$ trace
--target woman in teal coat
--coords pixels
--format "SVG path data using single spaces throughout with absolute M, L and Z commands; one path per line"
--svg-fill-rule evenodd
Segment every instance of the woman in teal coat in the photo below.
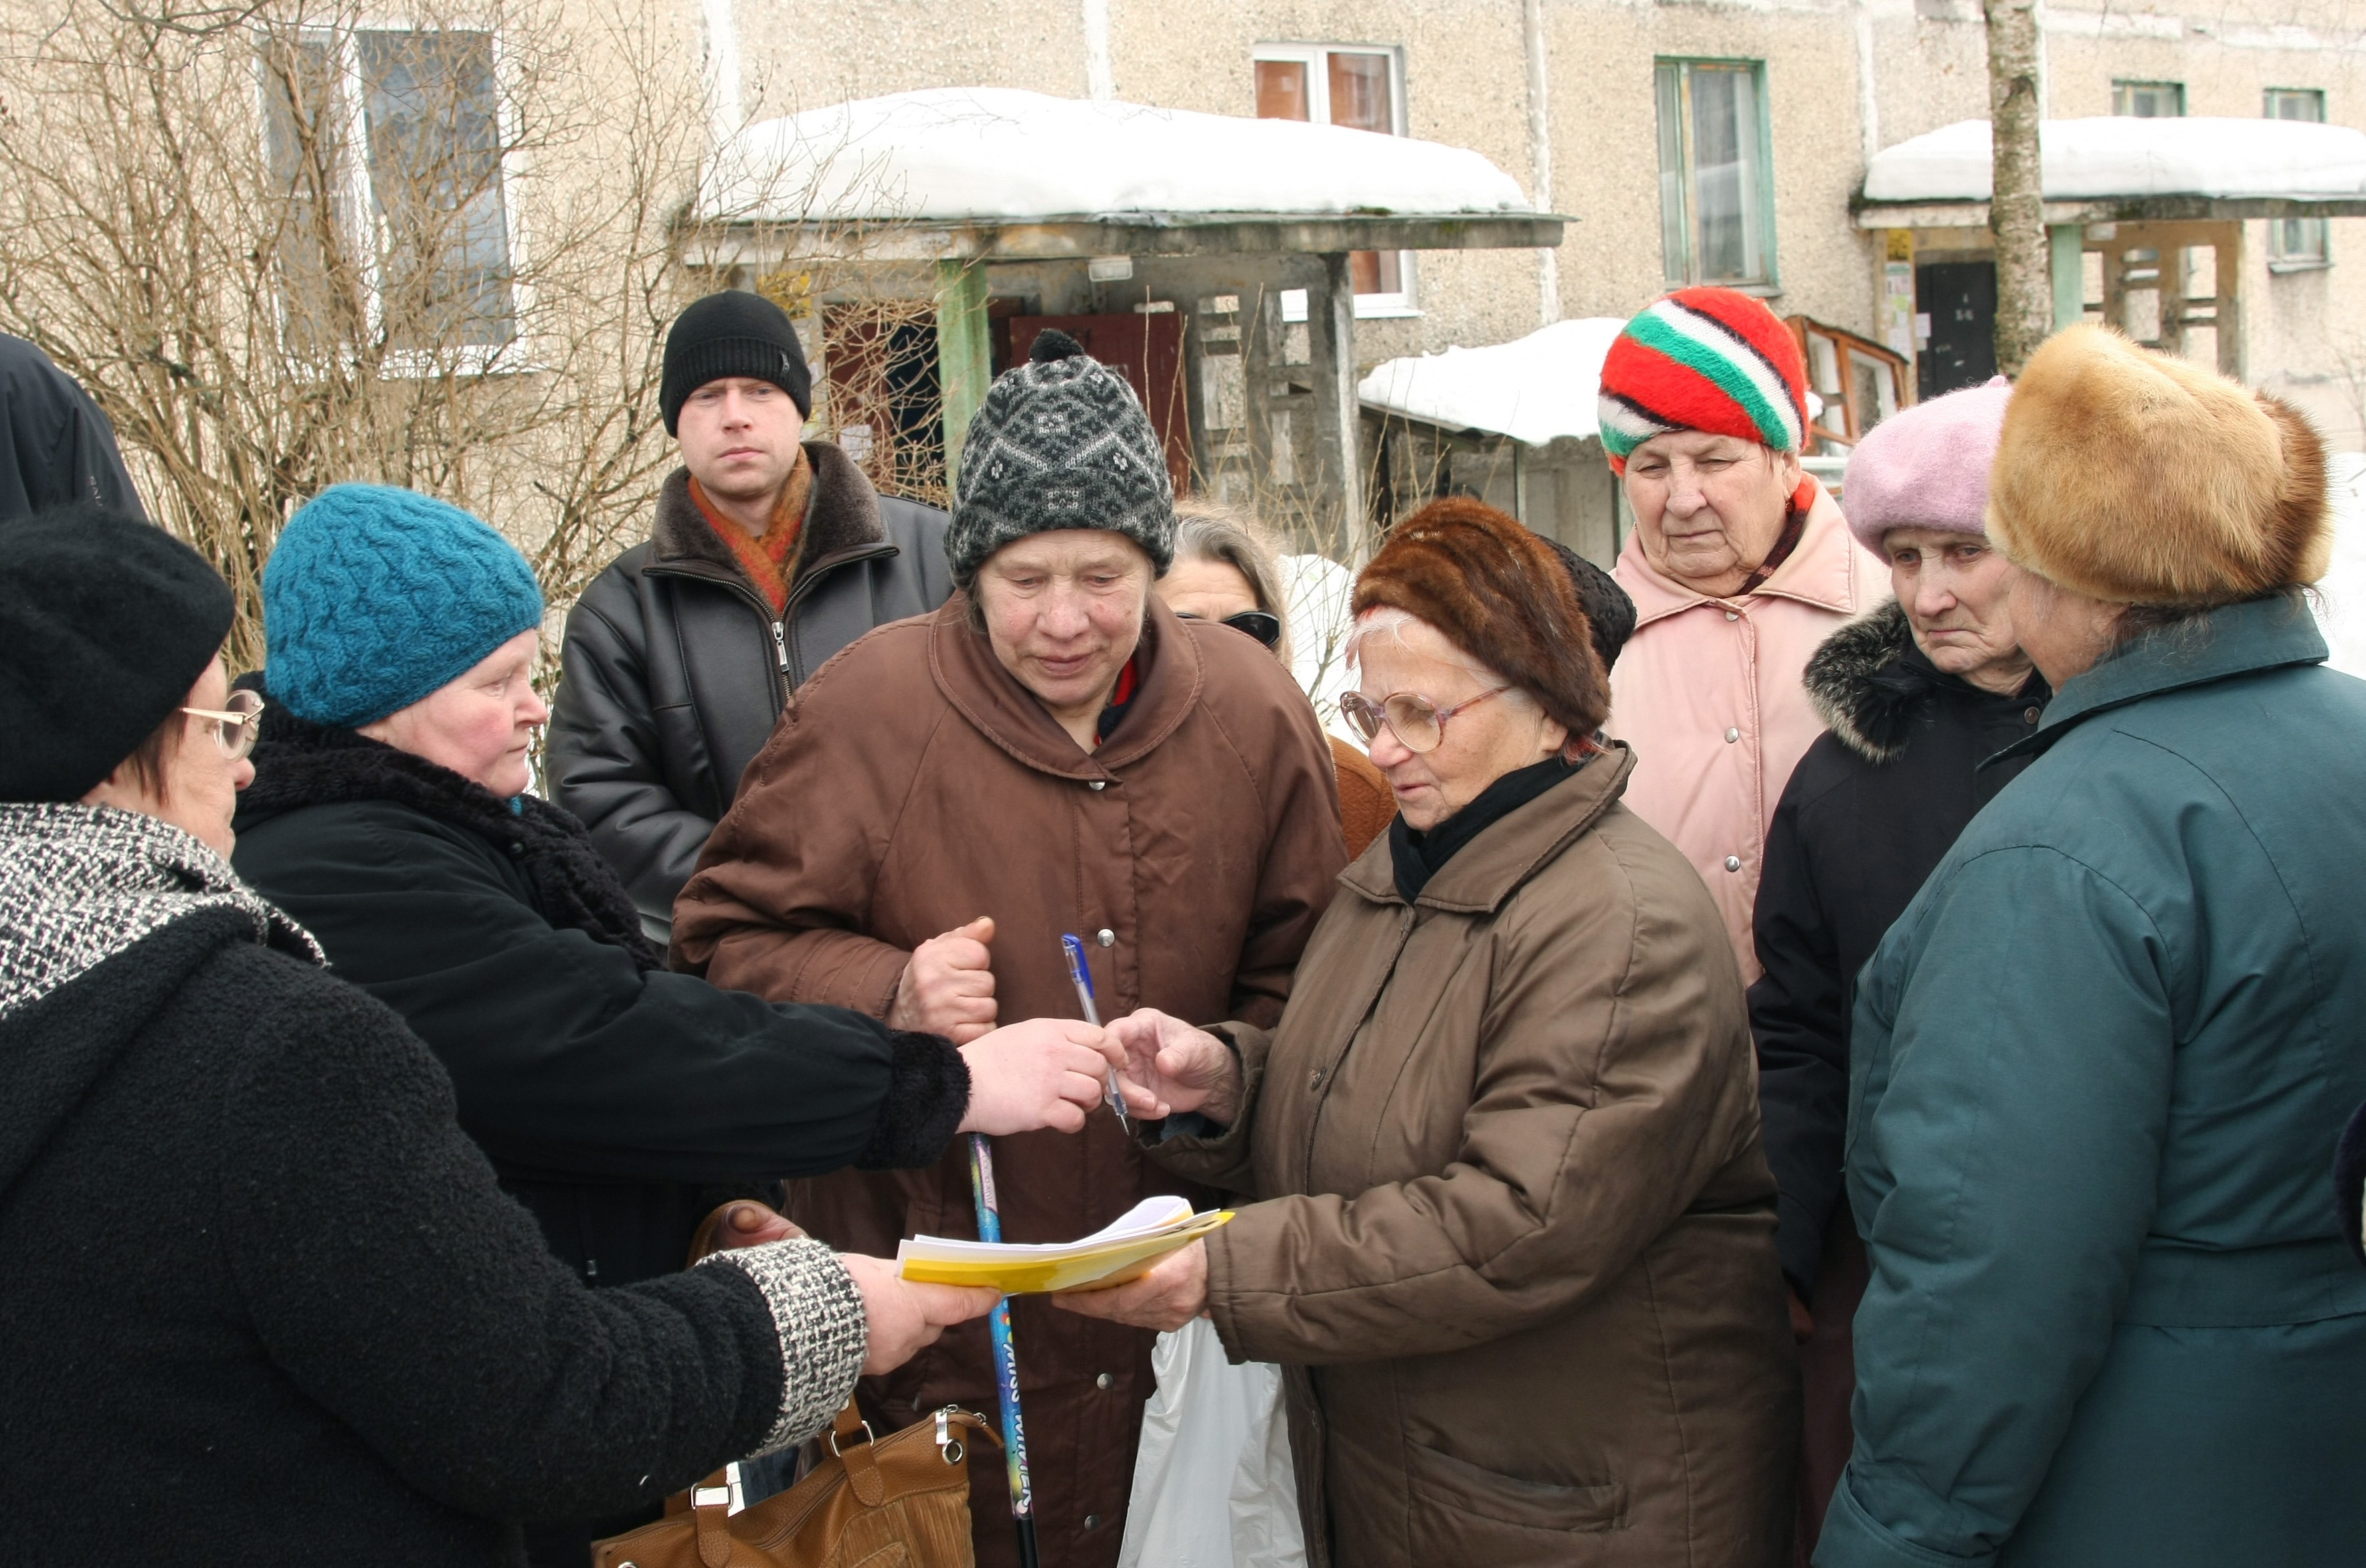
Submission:
M 2015 388 L 1991 482 L 1990 534 L 2022 570 L 2013 608 L 2027 649 L 2057 693 L 2038 733 L 2011 749 L 2034 759 L 1970 824 L 1861 976 L 1853 1039 L 1847 1182 L 1874 1275 L 1855 1322 L 1855 1447 L 1814 1558 L 1819 1568 L 2213 1568 L 2366 1561 L 2366 1286 L 2327 1193 L 2337 1138 L 2366 1085 L 2366 685 L 2320 667 L 2327 654 L 2298 590 L 2322 572 L 2329 545 L 2322 447 L 2300 417 L 2280 404 L 2093 327 L 2051 339 Z

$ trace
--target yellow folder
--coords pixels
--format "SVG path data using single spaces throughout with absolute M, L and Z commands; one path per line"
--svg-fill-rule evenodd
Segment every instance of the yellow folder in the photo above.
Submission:
M 1011 1295 L 1112 1287 L 1144 1275 L 1157 1260 L 1219 1228 L 1234 1216 L 1230 1210 L 1193 1214 L 1184 1199 L 1150 1199 L 1110 1228 L 1074 1242 L 1053 1244 L 998 1244 L 928 1237 L 910 1238 L 898 1245 L 899 1276 L 915 1282 L 993 1287 Z

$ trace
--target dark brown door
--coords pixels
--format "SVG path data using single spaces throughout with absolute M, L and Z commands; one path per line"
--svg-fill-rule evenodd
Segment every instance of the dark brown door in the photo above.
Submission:
M 1177 496 L 1189 493 L 1191 445 L 1183 364 L 1183 319 L 1178 312 L 1059 317 L 1013 317 L 1009 323 L 1012 363 L 1024 363 L 1042 331 L 1054 328 L 1075 338 L 1090 356 L 1121 374 L 1140 398 L 1163 446 Z

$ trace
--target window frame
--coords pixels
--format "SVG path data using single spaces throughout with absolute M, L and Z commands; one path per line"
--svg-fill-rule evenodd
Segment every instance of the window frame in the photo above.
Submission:
M 2266 259 L 2270 272 L 2278 274 L 2321 270 L 2331 266 L 2328 221 L 2319 218 L 2275 218 L 2267 220 Z M 2267 86 L 2262 89 L 2262 117 L 2282 121 L 2292 118 L 2274 113 L 2280 98 L 2305 98 L 2312 101 L 2316 111 L 2315 118 L 2293 123 L 2327 123 L 2327 94 L 2324 88 Z M 2314 251 L 2287 252 L 2282 245 L 2287 223 L 2306 225 L 2315 237 Z
M 1308 123 L 1331 125 L 1328 56 L 1335 53 L 1381 55 L 1389 59 L 1391 134 L 1403 137 L 1410 135 L 1405 90 L 1405 56 L 1402 46 L 1339 41 L 1319 42 L 1266 40 L 1252 45 L 1250 62 L 1251 113 L 1255 114 L 1256 66 L 1264 62 L 1301 63 L 1307 69 Z M 1358 319 L 1412 318 L 1421 316 L 1414 251 L 1393 252 L 1398 261 L 1400 289 L 1394 293 L 1354 294 L 1353 315 Z
M 2115 118 L 2187 118 L 2189 98 L 2186 82 L 2174 80 L 2147 78 L 2115 78 L 2112 82 L 2112 115 Z M 2124 93 L 2131 94 L 2138 89 L 2171 89 L 2176 95 L 2175 113 L 2168 116 L 2137 116 L 2133 108 L 2121 107 Z
M 526 172 L 525 156 L 516 150 L 521 139 L 514 64 L 503 32 L 494 26 L 447 25 L 364 12 L 344 25 L 295 28 L 287 36 L 299 45 L 326 43 L 333 62 L 339 142 L 333 204 L 341 225 L 356 244 L 366 330 L 374 339 L 384 332 L 384 252 L 369 166 L 366 80 L 361 58 L 361 36 L 366 33 L 475 33 L 488 36 L 496 98 L 497 132 L 501 145 L 499 179 L 507 260 L 511 333 L 503 342 L 458 344 L 444 350 L 389 348 L 380 364 L 380 374 L 389 379 L 430 378 L 448 371 L 469 376 L 533 371 L 526 324 L 535 302 L 526 274 L 530 242 L 516 196 Z M 258 47 L 253 84 L 266 179 L 276 184 L 269 143 L 274 86 L 263 50 Z M 294 333 L 289 301 L 282 291 L 274 291 L 283 342 Z
M 1768 90 L 1767 62 L 1763 59 L 1736 56 L 1655 55 L 1652 60 L 1655 148 L 1655 162 L 1659 162 L 1665 132 L 1658 123 L 1661 74 L 1672 67 L 1679 73 L 1679 94 L 1686 104 L 1690 100 L 1688 78 L 1693 68 L 1704 66 L 1727 71 L 1739 67 L 1749 71 L 1756 106 L 1757 170 L 1755 182 L 1756 219 L 1763 277 L 1746 280 L 1708 279 L 1700 275 L 1697 253 L 1697 159 L 1693 148 L 1694 128 L 1681 113 L 1677 129 L 1684 167 L 1681 174 L 1684 202 L 1683 267 L 1677 268 L 1667 252 L 1669 221 L 1665 207 L 1666 168 L 1661 163 L 1662 271 L 1665 286 L 1671 289 L 1711 284 L 1763 298 L 1783 294 L 1777 239 L 1778 230 L 1774 188 L 1773 117 Z

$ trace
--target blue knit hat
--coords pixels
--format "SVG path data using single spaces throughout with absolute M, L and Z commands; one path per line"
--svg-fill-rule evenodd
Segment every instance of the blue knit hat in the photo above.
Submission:
M 530 566 L 517 549 L 491 527 L 459 508 L 404 488 L 345 483 L 329 488 L 300 509 L 284 529 L 265 569 L 263 586 L 266 644 L 265 684 L 271 695 L 301 719 L 337 728 L 356 728 L 404 708 L 450 683 L 515 635 L 542 626 L 545 603 Z

